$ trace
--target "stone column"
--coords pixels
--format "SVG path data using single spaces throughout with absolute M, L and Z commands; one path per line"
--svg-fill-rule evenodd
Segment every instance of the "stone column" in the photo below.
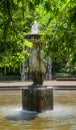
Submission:
M 46 66 L 46 62 L 43 58 L 42 49 L 43 44 L 41 43 L 34 43 L 33 45 L 32 56 L 30 70 L 31 70 L 33 83 L 34 85 L 41 84 L 42 86 L 43 82 L 43 81 L 45 77 Z
M 23 109 L 33 111 L 41 112 L 47 110 L 52 110 L 53 108 L 53 91 L 52 87 L 47 86 L 46 84 L 46 87 L 43 83 L 45 75 L 46 69 L 46 62 L 43 57 L 43 50 L 42 52 L 43 43 L 38 41 L 39 35 L 38 34 L 34 34 L 30 35 L 26 35 L 26 38 L 33 42 L 33 46 L 31 54 L 32 59 L 31 57 L 30 70 L 32 74 L 32 76 L 33 84 L 29 86 L 26 87 L 28 88 L 23 88 L 22 91 L 22 103 Z

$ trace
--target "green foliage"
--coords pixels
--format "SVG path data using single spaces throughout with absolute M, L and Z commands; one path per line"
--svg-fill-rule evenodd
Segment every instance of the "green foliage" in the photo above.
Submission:
M 0 66 L 8 66 L 6 67 L 13 66 L 18 67 L 25 59 L 29 54 L 29 52 L 28 51 L 24 49 L 25 44 L 24 39 L 24 35 L 23 30 L 25 26 L 25 18 L 24 13 L 26 10 L 25 6 L 26 2 L 27 1 L 21 0 L 13 0 L 15 1 L 11 0 L 12 1 L 8 0 L 2 0 L 0 3 L 1 8 L 0 11 L 0 19 L 1 17 L 0 22 Z M 31 47 L 31 44 L 26 42 L 26 46 Z
M 69 72 L 72 65 L 73 71 L 71 72 L 75 72 L 76 70 L 76 16 L 76 4 L 75 0 L 29 0 L 30 1 L 24 0 L 1 0 L 0 3 L 0 66 L 5 66 L 10 67 L 8 66 L 13 66 L 17 68 L 30 54 L 29 55 L 29 51 L 24 49 L 24 46 L 27 46 L 27 48 L 32 47 L 32 44 L 27 42 L 24 38 L 24 34 L 26 33 L 30 33 L 30 29 L 33 22 L 33 21 L 37 20 L 39 25 L 40 25 L 40 31 L 39 33 L 43 35 L 43 40 L 47 41 L 47 43 L 44 49 L 45 53 L 45 57 L 46 57 L 50 56 L 52 60 L 52 63 L 57 62 L 55 63 L 62 65 L 63 63 L 65 67 Z

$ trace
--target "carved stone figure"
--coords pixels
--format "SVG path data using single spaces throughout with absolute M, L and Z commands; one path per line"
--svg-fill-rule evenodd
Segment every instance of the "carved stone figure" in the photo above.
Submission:
M 33 43 L 32 57 L 31 62 L 30 69 L 32 73 L 32 78 L 33 82 L 35 85 L 38 84 L 43 84 L 43 81 L 45 76 L 46 66 L 46 62 L 43 58 L 42 49 L 42 43 L 35 43 L 34 45 Z

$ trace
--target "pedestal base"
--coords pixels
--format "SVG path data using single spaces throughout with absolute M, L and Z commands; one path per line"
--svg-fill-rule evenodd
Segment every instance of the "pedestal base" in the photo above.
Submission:
M 39 85 L 33 86 L 32 84 L 29 88 L 29 85 L 27 88 L 23 88 L 22 91 L 22 103 L 23 109 L 31 111 L 41 112 L 47 110 L 52 110 L 53 108 L 53 89 L 52 88 L 48 86 L 41 85 L 37 86 Z

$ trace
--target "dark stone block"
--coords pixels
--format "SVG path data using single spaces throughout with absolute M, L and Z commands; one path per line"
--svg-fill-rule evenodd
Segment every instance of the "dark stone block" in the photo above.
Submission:
M 47 110 L 52 110 L 53 108 L 53 89 L 51 87 L 43 86 L 42 87 L 37 85 L 36 87 L 35 85 L 35 87 L 31 85 L 29 88 L 23 89 L 22 90 L 22 103 L 23 109 L 29 110 L 30 111 L 34 111 L 41 112 Z
M 43 83 L 43 82 L 45 75 L 43 72 L 39 72 L 35 71 L 37 72 L 33 71 L 32 74 L 32 79 L 34 84 L 37 85 L 37 84 L 42 85 Z

